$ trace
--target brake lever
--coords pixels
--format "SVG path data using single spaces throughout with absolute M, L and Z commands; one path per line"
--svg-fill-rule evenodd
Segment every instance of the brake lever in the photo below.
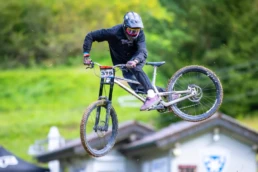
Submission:
M 90 69 L 94 68 L 94 62 L 90 62 L 92 63 L 90 65 L 86 67 L 86 69 Z

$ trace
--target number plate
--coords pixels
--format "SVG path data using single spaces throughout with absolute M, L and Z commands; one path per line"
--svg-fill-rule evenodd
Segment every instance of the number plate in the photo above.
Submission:
M 101 74 L 101 78 L 107 78 L 114 77 L 114 74 L 113 69 L 101 69 L 100 74 L 101 72 L 100 76 Z

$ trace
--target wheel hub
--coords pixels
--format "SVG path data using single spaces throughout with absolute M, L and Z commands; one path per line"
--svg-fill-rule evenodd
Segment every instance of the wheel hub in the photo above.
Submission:
M 195 102 L 199 102 L 201 99 L 203 95 L 202 88 L 196 85 L 193 84 L 189 86 L 189 88 L 191 91 L 191 93 L 193 96 L 189 98 L 190 101 Z
M 97 131 L 96 132 L 99 137 L 104 137 L 106 133 L 105 126 L 105 121 L 100 121 L 101 124 L 97 127 Z

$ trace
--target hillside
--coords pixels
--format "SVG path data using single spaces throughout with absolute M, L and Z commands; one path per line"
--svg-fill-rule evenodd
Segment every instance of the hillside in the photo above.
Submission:
M 45 139 L 51 126 L 57 126 L 62 136 L 67 139 L 74 139 L 79 137 L 79 127 L 82 114 L 87 106 L 98 98 L 99 78 L 94 74 L 98 74 L 98 70 L 86 70 L 83 66 L 76 68 L 65 68 L 33 69 L 6 70 L 0 72 L 0 102 L 0 144 L 19 156 L 29 161 L 33 161 L 31 157 L 27 154 L 29 146 L 33 144 L 37 140 Z M 115 86 L 115 90 L 113 96 L 113 104 L 118 115 L 119 122 L 136 119 L 155 126 L 155 121 L 159 115 L 156 111 L 148 112 L 140 112 L 139 109 L 141 102 L 137 100 L 133 100 L 133 104 L 129 105 L 121 104 L 121 97 L 128 95 L 126 92 L 117 86 Z M 252 128 L 258 130 L 258 117 L 254 118 L 238 117 L 243 123 Z M 168 117 L 174 114 L 164 114 L 164 120 Z
M 79 138 L 79 126 L 82 115 L 86 107 L 92 102 L 97 100 L 99 88 L 99 78 L 94 75 L 94 70 L 87 70 L 83 67 L 68 69 L 41 69 L 2 71 L 0 73 L 0 102 L 0 144 L 13 152 L 19 156 L 28 160 L 32 159 L 27 153 L 29 146 L 37 140 L 46 138 L 51 126 L 56 126 L 59 128 L 61 135 L 68 139 Z M 115 90 L 113 94 L 113 104 L 118 115 L 119 122 L 127 120 L 136 119 L 144 121 L 148 123 L 152 123 L 158 115 L 157 111 L 149 112 L 143 112 L 139 113 L 139 107 L 133 107 L 121 106 L 118 99 L 128 94 L 119 87 L 115 85 Z M 133 101 L 135 105 L 141 105 L 141 101 Z M 98 73 L 97 67 L 95 72 Z

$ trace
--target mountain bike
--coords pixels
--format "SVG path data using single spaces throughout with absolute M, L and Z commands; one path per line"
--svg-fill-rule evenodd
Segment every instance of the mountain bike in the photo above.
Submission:
M 194 65 L 184 67 L 175 72 L 168 82 L 166 92 L 159 92 L 156 85 L 156 80 L 157 68 L 165 64 L 165 60 L 160 62 L 148 62 L 145 64 L 153 67 L 152 83 L 154 90 L 161 98 L 159 103 L 149 108 L 148 110 L 156 110 L 161 113 L 174 112 L 175 115 L 187 121 L 195 122 L 205 120 L 214 114 L 219 108 L 222 102 L 223 96 L 223 89 L 219 78 L 210 70 L 202 66 Z M 116 112 L 112 104 L 112 96 L 114 84 L 116 84 L 140 101 L 144 102 L 146 98 L 146 94 L 142 92 L 133 90 L 126 84 L 129 83 L 140 84 L 138 81 L 116 76 L 116 71 L 127 67 L 125 64 L 121 64 L 113 66 L 104 66 L 92 61 L 90 68 L 94 68 L 95 65 L 99 66 L 100 74 L 100 83 L 98 100 L 90 104 L 82 116 L 80 127 L 80 136 L 81 142 L 84 148 L 91 156 L 98 157 L 104 156 L 111 150 L 115 143 L 118 130 L 118 121 Z M 173 95 L 180 95 L 175 99 Z M 107 86 L 108 91 L 105 90 Z

